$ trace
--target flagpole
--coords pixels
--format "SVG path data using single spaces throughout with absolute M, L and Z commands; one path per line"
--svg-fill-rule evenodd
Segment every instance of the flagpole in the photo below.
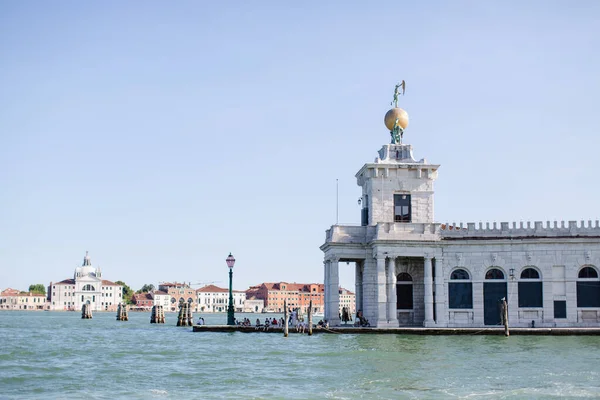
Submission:
M 336 225 L 338 225 L 339 221 L 339 183 L 337 177 L 336 179 Z

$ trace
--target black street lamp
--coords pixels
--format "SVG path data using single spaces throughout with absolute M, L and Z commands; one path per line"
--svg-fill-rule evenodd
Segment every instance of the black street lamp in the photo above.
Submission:
M 227 312 L 227 325 L 235 325 L 233 297 L 232 290 L 232 282 L 233 268 L 236 260 L 230 253 L 226 260 L 227 265 L 229 269 L 229 302 Z

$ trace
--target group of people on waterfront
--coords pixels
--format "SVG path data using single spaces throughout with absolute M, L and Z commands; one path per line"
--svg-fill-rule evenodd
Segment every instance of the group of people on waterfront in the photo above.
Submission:
M 252 324 L 249 318 L 243 318 L 242 322 L 236 319 L 236 325 L 243 326 L 251 326 Z
M 285 322 L 284 318 L 282 317 L 278 319 L 274 317 L 272 318 L 266 317 L 263 323 L 259 318 L 257 318 L 254 326 L 256 330 L 262 330 L 266 331 L 270 329 L 279 328 L 283 329 Z M 290 312 L 288 320 L 288 326 L 293 329 L 296 329 L 296 332 L 303 333 L 307 330 L 308 326 L 303 317 L 299 316 L 296 310 Z M 369 321 L 363 315 L 362 310 L 357 310 L 354 326 L 357 327 L 369 327 L 370 325 Z M 236 325 L 249 327 L 253 324 L 250 319 L 245 316 L 241 321 L 235 320 Z M 326 329 L 330 326 L 327 320 L 321 320 L 312 328 L 322 329 Z M 197 325 L 205 325 L 205 321 L 203 317 L 199 317 L 197 321 Z
M 255 327 L 257 331 L 261 329 L 266 331 L 267 330 L 272 327 L 274 328 L 279 326 L 283 328 L 285 321 L 282 316 L 279 320 L 275 318 L 271 319 L 267 317 L 264 322 L 263 324 L 258 317 L 256 321 Z

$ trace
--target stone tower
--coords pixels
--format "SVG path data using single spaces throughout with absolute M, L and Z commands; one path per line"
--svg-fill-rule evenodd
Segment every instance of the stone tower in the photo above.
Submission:
M 434 223 L 433 183 L 437 176 L 438 165 L 429 164 L 424 158 L 416 162 L 413 156 L 412 146 L 397 141 L 394 137 L 394 123 L 398 129 L 399 123 L 406 122 L 402 128 L 402 134 L 408 123 L 408 116 L 405 111 L 399 108 L 393 108 L 385 115 L 385 122 L 392 136 L 392 143 L 383 146 L 374 162 L 365 164 L 356 175 L 357 183 L 362 189 L 362 195 L 360 201 L 362 206 L 361 225 L 376 225 L 380 223 Z

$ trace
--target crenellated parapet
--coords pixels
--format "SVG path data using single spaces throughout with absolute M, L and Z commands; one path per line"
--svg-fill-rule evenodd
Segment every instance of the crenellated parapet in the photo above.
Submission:
M 325 243 L 350 244 L 367 244 L 374 241 L 388 241 L 392 240 L 415 241 L 436 241 L 440 240 L 441 225 L 433 223 L 378 223 L 373 226 L 365 226 L 335 225 L 326 231 L 326 238 Z
M 579 236 L 600 237 L 600 220 L 584 220 L 580 221 L 544 221 L 511 222 L 496 222 L 457 224 L 441 224 L 440 228 L 440 232 L 442 239 L 475 238 L 510 238 L 533 237 L 575 237 Z

